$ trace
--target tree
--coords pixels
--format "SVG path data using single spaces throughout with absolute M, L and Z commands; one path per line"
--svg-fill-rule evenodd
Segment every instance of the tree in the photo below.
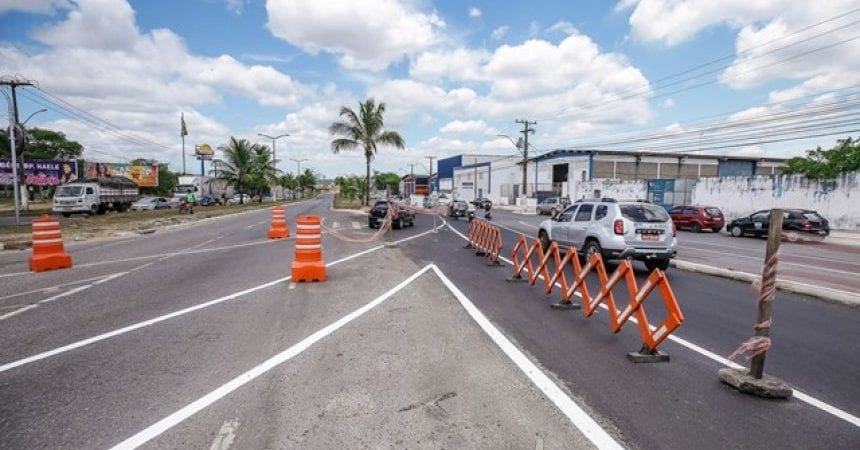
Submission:
M 231 137 L 229 143 L 219 146 L 219 150 L 224 153 L 224 159 L 218 161 L 218 179 L 224 180 L 229 185 L 235 187 L 238 193 L 244 194 L 243 188 L 252 186 L 254 182 L 254 158 L 255 152 L 251 143 L 246 139 L 238 139 L 235 137 Z M 240 196 L 240 203 L 243 203 L 244 196 Z
M 254 188 L 259 197 L 259 201 L 262 202 L 262 194 L 267 191 L 272 184 L 277 184 L 280 171 L 274 165 L 272 158 L 272 153 L 268 146 L 265 145 L 253 144 L 251 148 L 252 154 L 249 185 Z
M 291 173 L 287 173 L 279 177 L 278 182 L 279 186 L 286 190 L 290 190 L 292 194 L 292 198 L 295 199 L 295 191 L 298 186 L 298 181 L 296 177 Z
M 316 176 L 311 169 L 307 169 L 299 176 L 298 180 L 301 190 L 304 191 L 308 187 L 310 187 L 312 192 L 315 187 L 317 180 Z
M 843 172 L 850 172 L 860 170 L 860 141 L 849 137 L 845 139 L 839 139 L 836 146 L 827 150 L 822 150 L 820 146 L 813 150 L 808 150 L 806 157 L 796 157 L 789 159 L 783 169 L 783 173 L 790 174 L 801 174 L 810 179 L 831 179 Z
M 374 178 L 374 187 L 379 190 L 383 189 L 387 189 L 391 192 L 397 192 L 399 189 L 400 177 L 398 174 L 390 172 L 382 173 L 376 172 Z
M 23 154 L 23 159 L 62 160 L 75 159 L 80 158 L 83 151 L 83 146 L 76 141 L 68 140 L 64 133 L 47 129 L 33 128 L 26 132 L 29 136 L 28 143 Z M 9 139 L 5 129 L 0 132 L 0 157 L 7 158 L 12 156 L 9 150 Z
M 337 153 L 341 151 L 359 148 L 363 149 L 366 160 L 366 173 L 365 186 L 369 186 L 371 182 L 370 173 L 371 162 L 379 145 L 386 145 L 401 149 L 405 147 L 403 138 L 395 131 L 383 130 L 384 124 L 385 102 L 380 102 L 377 106 L 374 99 L 370 98 L 363 102 L 359 103 L 359 109 L 358 113 L 346 106 L 342 107 L 339 115 L 341 120 L 331 124 L 329 128 L 330 135 L 342 137 L 331 141 L 332 152 Z M 366 189 L 364 203 L 369 205 L 369 189 Z

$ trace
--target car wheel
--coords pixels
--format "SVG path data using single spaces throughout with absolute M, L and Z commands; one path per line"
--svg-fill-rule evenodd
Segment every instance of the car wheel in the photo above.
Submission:
M 550 240 L 545 230 L 540 230 L 538 236 L 543 250 L 546 251 L 548 250 L 551 244 Z
M 402 229 L 404 224 L 402 218 L 400 218 L 396 223 L 394 228 L 397 229 Z
M 653 271 L 653 270 L 658 268 L 664 271 L 668 269 L 670 261 L 669 259 L 649 259 L 644 261 L 645 265 L 649 272 Z
M 71 216 L 71 213 L 64 212 L 63 211 L 62 216 L 67 218 Z
M 602 254 L 602 249 L 598 241 L 593 239 L 586 242 L 583 250 L 583 254 L 586 262 L 589 261 L 594 254 Z
M 733 226 L 730 231 L 732 236 L 737 237 L 741 237 L 743 234 L 743 230 L 738 226 Z
M 713 227 L 712 230 L 715 233 L 719 233 L 721 229 L 721 227 Z
M 701 230 L 701 226 L 697 223 L 691 223 L 689 227 L 689 231 L 695 233 L 699 233 Z

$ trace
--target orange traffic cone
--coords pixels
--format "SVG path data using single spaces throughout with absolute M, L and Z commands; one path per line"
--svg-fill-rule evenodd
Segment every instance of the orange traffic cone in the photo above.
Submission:
M 297 217 L 295 258 L 292 264 L 292 282 L 325 281 L 326 277 L 325 266 L 322 259 L 321 244 L 321 233 L 320 220 L 319 216 L 313 215 Z
M 286 225 L 284 209 L 283 206 L 277 206 L 273 208 L 271 228 L 268 232 L 268 239 L 283 239 L 289 237 L 289 232 Z
M 33 254 L 29 259 L 29 267 L 31 271 L 38 272 L 57 269 L 72 268 L 72 263 L 71 257 L 65 252 L 63 244 L 59 221 L 45 214 L 32 221 L 32 228 Z

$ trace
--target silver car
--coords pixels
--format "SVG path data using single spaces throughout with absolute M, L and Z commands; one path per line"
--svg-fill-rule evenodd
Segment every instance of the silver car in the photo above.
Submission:
M 536 209 L 538 215 L 548 214 L 551 216 L 555 216 L 559 212 L 565 209 L 570 203 L 567 198 L 557 197 L 548 197 L 537 204 Z
M 545 249 L 549 247 L 551 240 L 557 242 L 562 248 L 573 247 L 579 250 L 588 259 L 593 253 L 601 253 L 606 260 L 631 258 L 644 262 L 648 270 L 668 268 L 670 259 L 677 255 L 677 245 L 676 230 L 670 217 L 662 206 L 642 201 L 619 201 L 609 198 L 587 200 L 580 200 L 556 216 L 541 223 L 537 236 Z

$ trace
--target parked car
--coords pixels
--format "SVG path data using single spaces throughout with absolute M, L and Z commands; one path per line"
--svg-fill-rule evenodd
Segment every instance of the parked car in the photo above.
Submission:
M 481 209 L 488 209 L 492 207 L 492 202 L 490 199 L 486 198 L 478 198 L 474 200 L 473 199 L 472 203 L 476 208 Z
M 217 199 L 210 195 L 204 195 L 197 199 L 197 200 L 196 204 L 200 206 L 211 206 L 216 205 L 219 203 Z
M 462 200 L 455 200 L 449 205 L 448 210 L 448 217 L 454 218 L 455 220 L 459 220 L 460 217 L 468 217 L 469 208 L 469 204 Z
M 433 207 L 433 202 L 431 198 L 427 197 L 426 196 L 423 200 L 423 207 L 428 209 Z
M 167 209 L 172 208 L 167 199 L 159 197 L 144 197 L 133 203 L 132 202 L 131 209 L 134 211 L 155 210 L 162 209 Z
M 668 268 L 670 260 L 677 255 L 677 247 L 676 228 L 663 206 L 641 201 L 620 201 L 610 198 L 579 200 L 558 215 L 541 223 L 538 232 L 538 237 L 546 250 L 554 240 L 563 248 L 570 246 L 578 249 L 586 259 L 597 253 L 602 253 L 604 260 L 631 258 L 644 262 L 648 270 Z
M 537 204 L 537 212 L 539 215 L 548 214 L 551 216 L 555 216 L 558 212 L 562 211 L 569 206 L 570 202 L 566 197 L 549 197 Z
M 437 197 L 436 201 L 437 205 L 443 206 L 447 206 L 451 204 L 452 199 L 447 195 L 443 193 Z
M 827 236 L 830 232 L 829 222 L 815 211 L 803 209 L 784 209 L 782 228 L 787 238 L 791 240 L 796 240 L 799 232 L 819 236 Z M 746 235 L 752 235 L 758 237 L 767 235 L 769 224 L 770 210 L 760 210 L 748 216 L 732 220 L 726 227 L 732 236 L 739 237 Z
M 245 194 L 234 194 L 234 196 L 227 201 L 228 205 L 246 204 L 251 202 L 251 198 L 249 195 Z
M 725 220 L 722 212 L 718 207 L 695 205 L 684 205 L 674 207 L 669 210 L 669 214 L 678 229 L 687 229 L 692 232 L 699 232 L 704 229 L 710 229 L 714 232 L 719 232 L 725 224 Z
M 368 215 L 368 224 L 371 229 L 380 227 L 384 221 L 390 207 L 392 210 L 392 220 L 393 228 L 398 229 L 415 225 L 415 212 L 404 206 L 392 202 L 384 201 L 377 201 L 371 209 Z

